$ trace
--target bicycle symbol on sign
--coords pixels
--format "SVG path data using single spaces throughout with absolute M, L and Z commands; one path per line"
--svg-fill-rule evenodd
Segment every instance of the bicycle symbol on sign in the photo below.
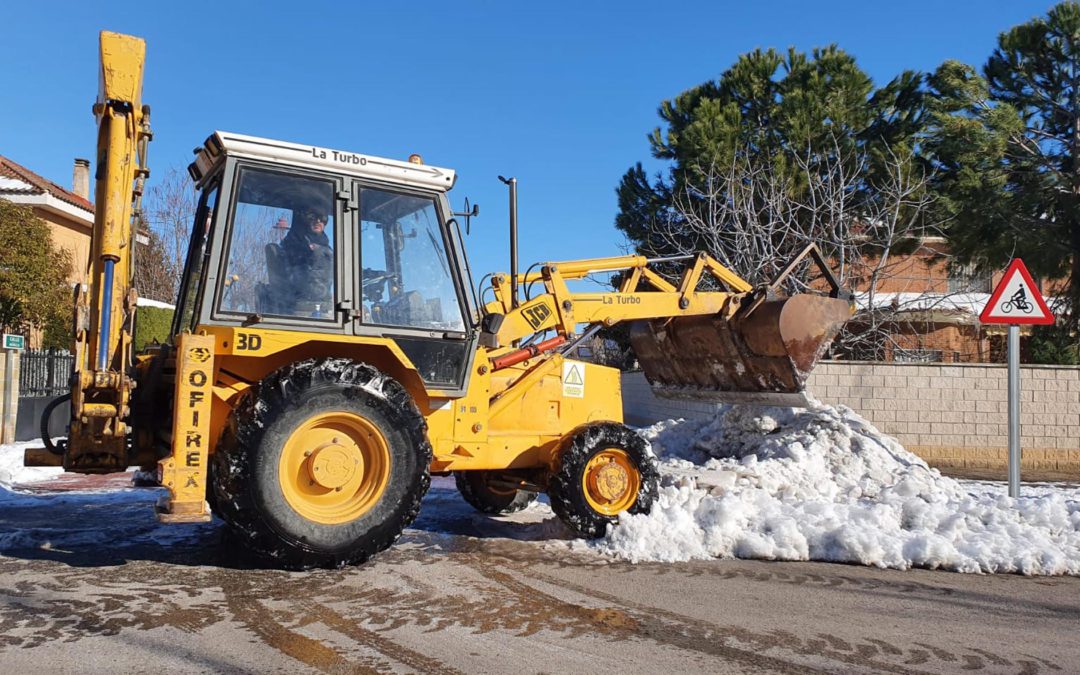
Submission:
M 1002 305 L 1002 311 L 1007 313 L 1012 311 L 1013 307 L 1025 313 L 1031 313 L 1034 307 L 1028 300 L 1026 294 L 1025 289 L 1022 285 L 1011 298 Z

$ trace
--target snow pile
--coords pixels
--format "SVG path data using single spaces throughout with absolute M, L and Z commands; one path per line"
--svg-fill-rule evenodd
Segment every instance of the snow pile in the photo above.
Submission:
M 63 473 L 63 469 L 58 467 L 23 467 L 23 455 L 26 448 L 41 445 L 39 441 L 33 441 L 0 446 L 0 500 L 12 485 L 38 482 L 55 478 Z
M 1012 500 L 998 484 L 994 490 L 967 487 L 933 469 L 849 409 L 816 404 L 812 409 L 725 407 L 711 420 L 692 422 L 663 422 L 641 431 L 654 445 L 664 478 L 659 499 L 649 515 L 625 516 L 593 548 L 632 561 L 670 561 L 719 557 L 836 561 L 903 569 L 912 567 L 939 568 L 964 572 L 1017 572 L 1025 574 L 1080 574 L 1080 501 L 1077 494 L 1058 491 Z

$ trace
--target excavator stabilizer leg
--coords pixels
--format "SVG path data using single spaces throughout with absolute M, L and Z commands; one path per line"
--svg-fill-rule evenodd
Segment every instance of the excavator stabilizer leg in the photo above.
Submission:
M 214 337 L 203 335 L 183 334 L 177 337 L 176 360 L 176 393 L 174 401 L 172 443 L 173 453 L 158 462 L 159 480 L 170 492 L 159 501 L 157 508 L 159 520 L 166 523 L 206 522 L 212 518 L 206 499 L 211 403 L 214 368 Z

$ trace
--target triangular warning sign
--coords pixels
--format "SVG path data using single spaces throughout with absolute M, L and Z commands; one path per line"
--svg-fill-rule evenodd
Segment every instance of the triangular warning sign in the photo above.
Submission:
M 572 364 L 564 375 L 564 384 L 571 385 L 583 385 L 584 383 L 578 364 Z
M 1000 324 L 1053 324 L 1055 319 L 1021 259 L 1017 258 L 1012 261 L 980 316 L 981 322 Z

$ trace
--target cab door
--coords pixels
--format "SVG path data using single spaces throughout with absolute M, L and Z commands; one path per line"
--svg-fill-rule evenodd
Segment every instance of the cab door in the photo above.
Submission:
M 452 253 L 446 220 L 437 195 L 357 183 L 353 187 L 353 218 L 351 244 L 357 262 L 352 267 L 355 300 L 352 308 L 354 334 L 392 337 L 415 366 L 428 389 L 459 396 L 466 388 L 468 368 L 475 352 L 475 332 L 466 317 L 467 301 L 459 260 Z

